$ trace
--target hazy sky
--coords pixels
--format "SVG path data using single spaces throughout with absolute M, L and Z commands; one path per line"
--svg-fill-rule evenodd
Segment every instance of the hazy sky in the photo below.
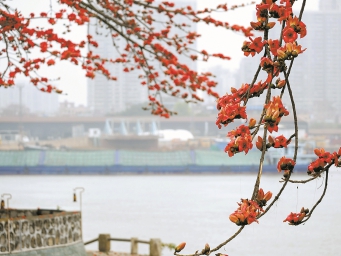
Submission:
M 202 24 L 198 26 L 198 32 L 203 35 L 198 42 L 198 50 L 204 49 L 210 52 L 221 53 L 232 57 L 232 61 L 223 61 L 211 59 L 206 63 L 198 63 L 199 70 L 207 69 L 209 67 L 217 65 L 223 66 L 232 70 L 236 70 L 243 55 L 240 49 L 245 37 L 223 29 Z M 80 68 L 63 61 L 57 65 L 54 69 L 46 69 L 42 71 L 51 77 L 59 77 L 62 79 L 56 84 L 68 95 L 60 97 L 60 100 L 66 100 L 80 104 L 86 104 L 87 98 L 86 79 L 84 75 L 84 71 Z M 248 25 L 254 14 L 255 10 L 255 6 L 250 6 L 221 14 L 212 15 L 213 17 L 224 21 L 228 21 L 231 24 Z M 50 9 L 50 0 L 31 0 L 27 1 L 17 0 L 7 1 L 10 5 L 16 7 L 26 15 L 32 12 L 39 13 L 43 11 L 48 12 Z M 246 3 L 251 1 L 231 0 L 197 0 L 198 5 L 198 9 L 202 9 L 206 7 L 215 7 L 220 4 L 227 2 L 229 6 L 233 4 Z M 86 29 L 74 27 L 71 39 L 79 41 L 85 34 Z M 306 10 L 317 10 L 318 6 L 318 0 L 308 0 Z M 58 5 L 55 0 L 52 0 L 52 6 L 54 10 L 59 10 Z M 300 0 L 295 3 L 296 8 L 300 6 L 303 0 Z

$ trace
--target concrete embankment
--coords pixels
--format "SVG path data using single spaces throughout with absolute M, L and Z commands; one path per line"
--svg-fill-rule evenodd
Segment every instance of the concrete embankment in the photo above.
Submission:
M 114 252 L 113 251 L 107 252 L 90 251 L 86 251 L 86 255 L 89 256 L 133 256 L 130 253 Z M 144 256 L 142 255 L 136 255 L 136 253 L 134 256 Z

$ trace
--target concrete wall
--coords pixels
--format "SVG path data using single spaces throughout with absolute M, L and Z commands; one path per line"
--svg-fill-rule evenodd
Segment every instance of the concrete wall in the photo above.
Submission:
M 0 255 L 8 255 L 12 254 L 21 255 L 42 255 L 57 256 L 65 255 L 72 256 L 85 255 L 85 249 L 82 241 L 81 220 L 81 216 L 79 212 L 68 212 L 37 210 L 32 211 L 28 210 L 2 210 L 0 213 Z
M 55 247 L 50 248 L 33 250 L 14 253 L 8 254 L 10 253 L 0 254 L 1 255 L 8 255 L 14 256 L 12 255 L 23 256 L 84 256 L 88 254 L 86 254 L 83 242 L 78 242 L 76 243 L 63 246 Z

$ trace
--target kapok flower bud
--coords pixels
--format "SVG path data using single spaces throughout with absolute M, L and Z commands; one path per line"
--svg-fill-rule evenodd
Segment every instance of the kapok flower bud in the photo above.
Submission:
M 302 207 L 300 212 L 303 213 L 308 214 L 309 213 L 309 209 L 307 208 Z
M 275 143 L 274 138 L 273 140 L 272 136 L 269 135 L 268 138 L 269 143 L 272 145 Z
M 318 156 L 320 156 L 321 155 L 322 149 L 315 148 L 314 151 L 314 153 Z
M 206 243 L 204 249 L 202 250 L 202 254 L 207 254 L 208 255 L 210 251 L 210 247 L 208 243 Z
M 237 91 L 237 89 L 233 87 L 231 87 L 230 91 L 231 89 L 231 93 L 236 93 Z
M 279 111 L 277 110 L 273 113 L 272 118 L 272 120 L 275 121 L 276 121 L 276 120 L 279 116 Z
M 270 29 L 274 27 L 276 23 L 277 22 L 269 22 L 266 26 L 267 29 Z
M 273 192 L 269 191 L 264 195 L 263 199 L 267 201 L 269 201 L 272 197 L 272 193 Z
M 277 51 L 277 55 L 279 60 L 285 60 L 288 56 L 285 51 L 278 49 Z
M 175 253 L 177 253 L 184 249 L 186 245 L 186 243 L 184 242 L 182 243 L 180 243 L 175 249 Z
M 249 128 L 253 128 L 256 124 L 256 120 L 253 118 L 251 118 L 249 122 Z
M 257 198 L 258 200 L 262 200 L 264 196 L 264 192 L 262 188 L 260 188 L 258 192 Z
M 282 80 L 278 78 L 276 81 L 276 84 L 277 88 L 283 88 L 286 83 L 286 81 L 284 80 Z
M 262 137 L 258 136 L 258 141 L 257 139 L 256 144 L 257 150 L 258 148 L 261 152 L 263 148 L 263 141 Z
M 298 218 L 298 221 L 301 222 L 304 218 L 306 215 L 306 213 L 301 213 Z
M 265 195 L 263 190 L 264 189 L 260 188 L 257 195 L 257 199 L 256 201 L 259 206 L 262 207 L 266 205 L 267 201 L 271 199 L 272 195 L 272 194 L 269 190 Z
M 263 24 L 261 23 L 263 22 L 250 22 L 251 27 L 256 30 L 263 30 L 264 28 Z
M 239 222 L 239 218 L 234 214 L 231 214 L 229 217 L 230 221 L 236 224 L 240 223 Z

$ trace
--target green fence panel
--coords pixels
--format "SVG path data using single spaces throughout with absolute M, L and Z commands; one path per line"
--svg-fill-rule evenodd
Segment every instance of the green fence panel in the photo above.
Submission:
M 36 166 L 40 164 L 48 166 L 111 166 L 117 164 L 128 166 L 181 166 L 194 164 L 202 166 L 213 166 L 224 165 L 228 166 L 235 165 L 257 165 L 259 162 L 260 152 L 256 150 L 252 150 L 246 155 L 242 152 L 230 157 L 225 153 L 221 151 L 195 150 L 197 151 L 180 151 L 158 152 L 128 151 L 47 151 L 43 152 L 37 151 L 0 151 L 0 166 Z
M 259 164 L 260 150 L 259 152 L 255 150 L 253 151 L 249 151 L 247 155 L 243 152 L 236 154 L 232 157 L 229 157 L 228 154 L 222 151 L 208 151 L 196 150 L 195 159 L 195 161 L 196 165 L 207 166 L 213 166 L 224 165 L 228 166 L 235 165 L 255 165 Z
M 83 151 L 67 152 L 51 151 L 47 151 L 45 157 L 44 165 L 49 166 L 107 166 L 115 164 L 115 160 L 114 151 Z
M 153 166 L 179 166 L 192 164 L 192 161 L 190 151 L 165 152 L 149 152 L 127 151 L 120 151 L 119 156 L 119 161 L 121 165 L 136 166 L 146 166 L 144 165 Z
M 38 151 L 0 151 L 0 166 L 37 166 L 39 163 L 40 152 Z

